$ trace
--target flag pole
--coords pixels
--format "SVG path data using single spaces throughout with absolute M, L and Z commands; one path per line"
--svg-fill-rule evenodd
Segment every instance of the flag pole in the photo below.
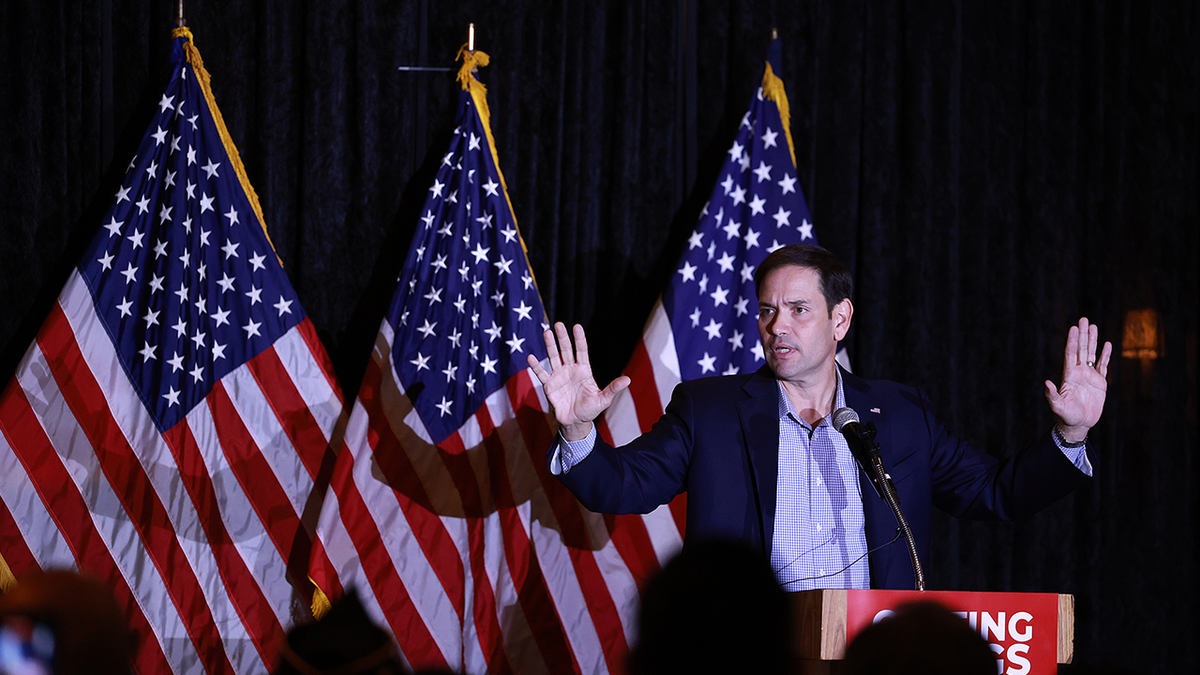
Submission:
M 469 23 L 468 38 L 468 51 L 472 53 L 475 51 L 475 29 L 473 23 Z
M 184 0 L 178 0 L 176 11 L 176 18 L 175 22 L 177 27 L 183 27 L 186 23 L 184 15 Z
M 777 28 L 773 27 L 771 30 L 771 39 L 774 40 L 778 39 L 778 32 Z

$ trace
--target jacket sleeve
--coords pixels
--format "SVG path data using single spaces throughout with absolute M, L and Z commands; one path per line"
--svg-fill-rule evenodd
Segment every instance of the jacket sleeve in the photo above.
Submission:
M 665 413 L 648 432 L 619 448 L 614 448 L 599 437 L 590 455 L 558 477 L 586 508 L 594 512 L 611 514 L 648 513 L 686 490 L 689 463 L 694 445 L 695 424 L 692 401 L 685 386 L 677 386 Z
M 932 414 L 932 406 L 922 390 L 920 400 L 926 426 L 930 435 L 932 491 L 935 505 L 954 516 L 975 519 L 1020 520 L 1032 516 L 1088 481 L 1089 477 L 1075 466 L 1056 445 L 1048 430 L 1041 440 L 1003 459 L 997 459 L 952 436 Z

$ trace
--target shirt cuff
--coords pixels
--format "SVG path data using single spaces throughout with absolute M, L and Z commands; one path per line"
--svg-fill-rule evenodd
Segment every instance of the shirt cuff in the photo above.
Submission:
M 1068 460 L 1070 460 L 1074 466 L 1086 475 L 1092 478 L 1093 472 L 1093 468 L 1087 455 L 1086 448 L 1086 444 L 1075 446 L 1069 446 L 1065 444 L 1064 439 L 1054 430 L 1051 434 L 1055 444 Z
M 569 441 L 563 437 L 560 430 L 556 435 L 555 444 L 550 459 L 550 471 L 552 475 L 561 475 L 567 473 L 587 457 L 594 447 L 597 433 L 594 423 L 591 430 L 585 438 L 575 441 Z

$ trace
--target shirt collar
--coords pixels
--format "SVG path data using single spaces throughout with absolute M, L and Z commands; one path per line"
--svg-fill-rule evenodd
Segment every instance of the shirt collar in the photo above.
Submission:
M 777 380 L 778 396 L 779 400 L 778 413 L 781 420 L 790 417 L 808 426 L 807 422 L 798 415 L 784 389 L 781 380 Z M 824 424 L 831 424 L 830 418 L 834 412 L 846 406 L 842 379 L 840 368 L 835 368 L 837 381 L 834 405 L 828 415 L 819 422 L 817 426 Z

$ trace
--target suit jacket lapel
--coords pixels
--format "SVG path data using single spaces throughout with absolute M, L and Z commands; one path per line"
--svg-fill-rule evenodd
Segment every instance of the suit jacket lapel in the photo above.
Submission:
M 878 550 L 870 555 L 871 589 L 912 589 L 913 582 L 912 563 L 908 558 L 908 552 L 902 539 L 892 545 L 885 545 L 896 536 L 896 519 L 888 505 L 878 495 L 865 472 L 859 471 L 859 485 L 863 495 L 863 511 L 867 550 Z M 846 396 L 846 405 L 852 407 L 863 423 L 874 422 L 884 467 L 899 491 L 902 480 L 911 472 L 905 465 L 906 456 L 899 456 L 898 444 L 893 442 L 893 430 L 886 410 L 882 410 L 877 396 L 872 396 L 870 383 L 845 371 L 841 371 L 842 387 Z
M 772 541 L 777 492 L 779 431 L 778 416 L 778 386 L 770 370 L 765 366 L 757 371 L 742 388 L 751 398 L 737 402 L 738 413 L 746 445 L 746 450 L 752 478 L 762 537 L 761 547 L 769 559 Z
M 907 587 L 903 585 L 896 586 L 893 577 L 899 574 L 908 574 L 911 578 L 911 567 L 902 542 L 879 549 L 892 540 L 896 533 L 897 522 L 886 502 L 877 494 L 870 478 L 865 471 L 860 470 L 860 490 L 863 502 L 865 532 L 868 550 L 881 549 L 869 556 L 870 565 L 871 587 L 876 588 Z M 878 430 L 877 436 L 885 468 L 894 478 L 894 451 L 890 442 L 891 428 L 885 411 L 873 412 L 872 408 L 878 409 L 870 394 L 871 387 L 866 381 L 843 370 L 843 390 L 847 406 L 855 410 L 863 423 L 873 422 Z

